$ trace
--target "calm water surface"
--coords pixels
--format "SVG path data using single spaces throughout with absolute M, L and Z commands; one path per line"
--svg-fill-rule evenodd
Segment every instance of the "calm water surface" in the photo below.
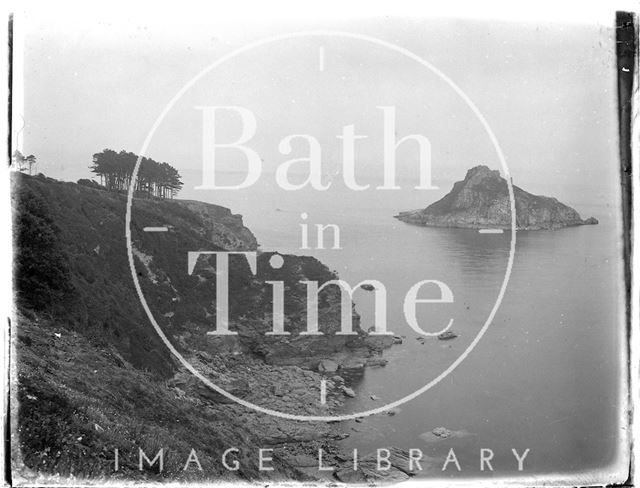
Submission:
M 358 448 L 365 452 L 389 445 L 421 448 L 426 455 L 443 458 L 453 447 L 464 472 L 448 470 L 446 476 L 492 476 L 491 472 L 479 473 L 479 449 L 488 447 L 494 451 L 493 467 L 501 475 L 518 469 L 510 449 L 531 450 L 525 462 L 526 474 L 554 471 L 573 472 L 604 467 L 613 460 L 619 440 L 619 415 L 620 341 L 619 231 L 614 205 L 577 206 L 583 217 L 596 216 L 601 224 L 551 231 L 519 232 L 513 270 L 504 299 L 487 333 L 457 369 L 433 388 L 404 405 L 395 416 L 380 414 L 368 417 L 361 423 L 346 422 L 350 437 L 342 442 L 345 448 Z M 312 192 L 283 194 L 271 188 L 256 203 L 255 194 L 236 192 L 231 200 L 210 198 L 241 213 L 265 250 L 314 255 L 352 284 L 366 278 L 382 280 L 388 291 L 388 327 L 394 333 L 405 336 L 404 342 L 384 352 L 390 363 L 384 368 L 368 368 L 364 377 L 352 385 L 358 396 L 345 404 L 344 413 L 362 412 L 406 396 L 436 377 L 462 353 L 480 330 L 495 302 L 505 273 L 511 234 L 479 234 L 473 230 L 422 228 L 408 225 L 391 218 L 398 211 L 425 206 L 444 193 L 426 195 L 408 191 L 383 198 L 375 192 L 364 192 L 354 199 L 353 192 L 337 191 L 319 200 Z M 437 331 L 453 317 L 457 339 L 443 342 L 431 337 L 422 344 L 403 318 L 402 304 L 407 290 L 417 281 L 435 279 L 445 282 L 454 293 L 455 303 L 418 305 L 418 321 L 426 331 Z M 342 250 L 300 250 L 300 212 L 308 213 L 307 222 L 340 225 Z M 373 294 L 358 290 L 354 298 L 365 330 L 373 323 L 372 310 Z M 465 436 L 433 443 L 424 442 L 419 435 L 440 426 L 469 433 Z M 435 289 L 425 288 L 420 296 L 435 296 Z

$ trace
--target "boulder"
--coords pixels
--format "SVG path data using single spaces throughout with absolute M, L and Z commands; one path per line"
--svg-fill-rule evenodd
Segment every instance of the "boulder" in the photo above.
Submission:
M 431 432 L 436 436 L 442 438 L 447 438 L 451 436 L 452 435 L 452 431 L 444 427 L 436 427 L 438 428 L 434 428 Z
M 450 340 L 455 338 L 459 336 L 455 333 L 451 331 L 445 331 L 437 336 L 439 340 Z
M 381 367 L 385 366 L 388 362 L 388 360 L 387 359 L 376 357 L 378 358 L 368 358 L 366 361 L 366 366 L 371 367 Z
M 338 369 L 338 364 L 334 361 L 326 359 L 319 361 L 318 367 L 318 371 L 321 373 L 335 373 Z
M 363 340 L 367 348 L 372 351 L 379 352 L 390 347 L 393 343 L 394 340 L 392 335 L 369 335 Z
M 401 449 L 393 446 L 388 448 L 390 454 L 389 457 L 389 461 L 392 467 L 397 469 L 409 475 L 414 474 L 410 467 L 410 460 L 408 452 Z M 374 452 L 367 455 L 362 458 L 361 462 L 376 462 L 377 457 L 377 453 Z
M 398 469 L 393 467 L 386 471 L 378 471 L 377 466 L 375 461 L 368 461 L 359 464 L 357 470 L 354 470 L 352 466 L 337 470 L 334 475 L 338 480 L 344 483 L 361 484 L 366 484 L 379 482 L 391 484 L 399 483 L 408 479 L 409 475 Z
M 311 456 L 303 454 L 299 454 L 288 458 L 288 459 L 293 466 L 300 467 L 318 467 L 318 460 Z
M 340 365 L 340 369 L 343 373 L 352 375 L 357 373 L 364 374 L 365 363 L 361 360 L 350 360 Z
M 464 430 L 451 430 L 444 427 L 438 427 L 430 431 L 428 431 L 419 435 L 420 438 L 426 442 L 433 443 L 442 441 L 446 439 L 455 438 L 462 438 L 471 435 L 468 431 Z
M 353 398 L 356 396 L 354 390 L 348 387 L 342 387 L 342 391 L 345 396 Z
M 389 447 L 389 462 L 391 466 L 388 470 L 377 470 L 377 452 L 370 453 L 359 460 L 356 471 L 353 468 L 353 463 L 348 463 L 346 467 L 336 470 L 335 477 L 339 480 L 345 483 L 375 484 L 382 483 L 398 483 L 406 480 L 415 474 L 410 468 L 410 459 L 408 453 L 396 447 Z

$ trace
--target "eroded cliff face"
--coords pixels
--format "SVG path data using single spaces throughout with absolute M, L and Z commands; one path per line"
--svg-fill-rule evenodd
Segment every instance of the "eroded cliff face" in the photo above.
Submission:
M 300 336 L 306 329 L 306 286 L 300 281 L 316 281 L 320 285 L 338 277 L 314 257 L 284 255 L 282 268 L 274 269 L 269 263 L 273 253 L 259 253 L 257 239 L 243 224 L 242 217 L 221 206 L 193 201 L 133 199 L 131 230 L 136 273 L 148 304 L 163 331 L 183 354 L 201 351 L 213 354 L 230 353 L 253 355 L 271 364 L 294 365 L 314 369 L 320 360 L 338 355 L 343 362 L 352 352 L 364 356 L 381 347 L 360 328 L 358 313 L 353 312 L 353 336 L 335 335 L 340 327 L 340 300 L 338 287 L 329 287 L 320 293 L 318 314 L 321 336 Z M 51 303 L 40 303 L 38 293 L 49 293 L 48 289 L 38 290 L 18 288 L 18 295 L 27 299 L 30 308 L 36 308 L 86 335 L 114 345 L 128 361 L 140 368 L 170 377 L 177 369 L 174 360 L 151 326 L 135 291 L 128 262 L 125 235 L 126 196 L 80 185 L 18 174 L 14 186 L 15 221 L 28 223 L 39 211 L 37 227 L 50 226 L 57 258 L 57 269 L 52 271 L 51 283 L 64 282 L 64 292 Z M 195 251 L 232 251 L 257 252 L 257 269 L 254 275 L 244 256 L 230 256 L 229 261 L 228 291 L 229 329 L 238 335 L 222 337 L 207 335 L 216 325 L 216 260 L 214 256 L 201 255 L 192 273 L 188 273 L 188 253 Z M 284 281 L 285 335 L 266 335 L 272 328 L 273 289 L 267 281 Z M 16 244 L 25 254 L 21 276 L 36 273 L 30 283 L 43 282 L 42 270 L 50 260 L 45 255 L 40 263 L 33 263 L 35 253 L 29 251 L 33 240 L 23 231 Z M 148 227 L 168 227 L 168 232 L 143 232 Z
M 250 230 L 244 226 L 242 216 L 237 214 L 232 214 L 230 210 L 220 206 L 192 200 L 176 200 L 176 203 L 186 208 L 200 219 L 195 225 L 200 225 L 204 237 L 214 244 L 226 250 L 233 251 L 252 251 L 258 248 L 257 240 Z
M 330 443 L 347 435 L 339 425 L 298 422 L 270 416 L 239 405 L 203 384 L 175 360 L 153 329 L 139 301 L 128 264 L 125 234 L 126 196 L 92 187 L 15 173 L 13 191 L 17 315 L 11 336 L 15 362 L 12 375 L 12 404 L 12 460 L 14 479 L 47 480 L 46 476 L 104 476 L 110 479 L 167 479 L 200 481 L 249 479 L 274 480 L 309 480 L 315 476 L 306 474 L 307 459 L 321 447 L 327 451 L 325 462 L 339 464 L 349 457 Z M 320 336 L 300 336 L 306 328 L 306 280 L 322 283 L 338 277 L 313 257 L 283 255 L 279 270 L 269 265 L 273 253 L 259 253 L 255 237 L 229 209 L 199 202 L 135 199 L 131 225 L 135 270 L 147 301 L 162 330 L 179 352 L 202 374 L 233 395 L 265 408 L 302 415 L 335 415 L 344 400 L 345 373 L 362 374 L 366 357 L 385 345 L 378 339 L 368 339 L 360 327 L 358 315 L 353 311 L 353 336 L 335 336 L 340 326 L 340 301 L 337 288 L 331 287 L 320 294 L 318 312 Z M 257 273 L 252 272 L 244 256 L 232 256 L 229 261 L 229 329 L 238 335 L 218 337 L 206 334 L 215 327 L 217 261 L 204 255 L 189 274 L 187 253 L 191 251 L 236 251 L 257 253 Z M 272 289 L 267 280 L 282 280 L 285 288 L 285 336 L 265 336 L 272 327 Z M 139 446 L 152 457 L 161 446 L 169 453 L 163 473 L 137 470 L 137 455 Z M 242 450 L 238 472 L 224 471 L 216 460 L 230 446 Z M 274 447 L 273 472 L 260 472 L 257 468 L 256 447 Z M 197 449 L 205 471 L 183 472 L 184 461 L 191 448 Z M 120 449 L 121 471 L 113 471 L 113 449 Z M 144 227 L 167 226 L 168 232 L 152 233 L 142 231 Z M 320 404 L 320 380 L 326 381 L 326 403 Z
M 464 180 L 455 183 L 451 191 L 441 199 L 424 209 L 402 212 L 395 217 L 402 221 L 417 225 L 442 227 L 477 228 L 490 228 L 511 229 L 510 201 L 507 182 L 497 170 L 492 170 L 482 165 L 469 170 Z M 575 210 L 553 198 L 531 194 L 514 185 L 513 187 L 516 211 L 516 225 L 518 230 L 557 229 L 570 226 L 596 224 L 597 220 L 593 217 L 583 220 Z

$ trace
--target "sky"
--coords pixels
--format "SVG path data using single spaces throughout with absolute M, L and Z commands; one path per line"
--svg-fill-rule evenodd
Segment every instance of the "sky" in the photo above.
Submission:
M 92 176 L 89 170 L 93 154 L 107 148 L 139 153 L 150 130 L 171 99 L 191 80 L 222 57 L 256 40 L 289 32 L 328 30 L 373 37 L 398 47 L 431 64 L 451 80 L 472 101 L 490 126 L 503 152 L 514 183 L 531 192 L 550 195 L 573 205 L 611 201 L 616 191 L 618 166 L 613 16 L 609 25 L 595 21 L 579 23 L 454 18 L 378 17 L 308 20 L 193 19 L 177 23 L 93 18 L 74 23 L 68 19 L 29 15 L 16 18 L 23 36 L 24 112 L 18 142 L 24 153 L 37 155 L 40 171 L 52 177 L 71 181 Z M 500 169 L 500 161 L 487 133 L 471 109 L 443 78 L 410 57 L 381 45 L 359 39 L 331 36 L 307 36 L 273 42 L 239 54 L 201 77 L 171 108 L 151 139 L 145 154 L 178 167 L 185 179 L 184 197 L 197 198 L 196 186 L 202 183 L 204 133 L 201 106 L 243 106 L 256 116 L 256 135 L 248 144 L 263 158 L 261 178 L 273 180 L 275 168 L 289 159 L 306 155 L 306 142 L 294 140 L 289 156 L 278 150 L 281 140 L 291 134 L 311 134 L 321 144 L 323 177 L 339 174 L 343 152 L 339 136 L 344 126 L 354 124 L 356 134 L 368 136 L 356 143 L 357 180 L 380 185 L 383 142 L 382 106 L 396 107 L 396 139 L 418 133 L 430 140 L 433 185 L 446 188 L 478 163 Z M 418 176 L 417 149 L 411 142 L 401 145 L 397 153 L 398 179 L 414 186 Z M 218 142 L 231 141 L 239 136 L 243 124 L 228 111 L 215 130 Z M 219 169 L 243 173 L 246 165 L 238 150 L 220 150 Z

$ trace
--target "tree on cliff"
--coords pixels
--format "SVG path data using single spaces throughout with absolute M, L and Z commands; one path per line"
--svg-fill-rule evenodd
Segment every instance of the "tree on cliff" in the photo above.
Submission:
M 99 176 L 101 182 L 108 190 L 115 191 L 128 190 L 135 165 L 138 158 L 136 154 L 122 150 L 119 153 L 110 149 L 106 149 L 93 155 L 93 163 L 90 167 L 91 171 Z M 161 198 L 172 198 L 179 192 L 183 185 L 179 172 L 172 166 L 165 162 L 159 163 L 150 158 L 143 157 L 141 163 L 137 178 L 135 190 L 153 196 Z
M 24 163 L 25 165 L 26 160 L 24 156 L 19 150 L 15 150 L 12 156 L 12 166 L 19 171 L 22 171 L 24 168 Z
M 25 160 L 28 166 L 30 176 L 32 174 L 33 166 L 37 164 L 37 160 L 35 156 L 34 155 L 30 155 L 26 157 Z
M 25 157 L 19 150 L 15 150 L 12 156 L 12 166 L 19 171 L 23 171 L 28 168 L 29 174 L 32 174 L 33 167 L 37 162 L 35 155 L 29 155 Z

